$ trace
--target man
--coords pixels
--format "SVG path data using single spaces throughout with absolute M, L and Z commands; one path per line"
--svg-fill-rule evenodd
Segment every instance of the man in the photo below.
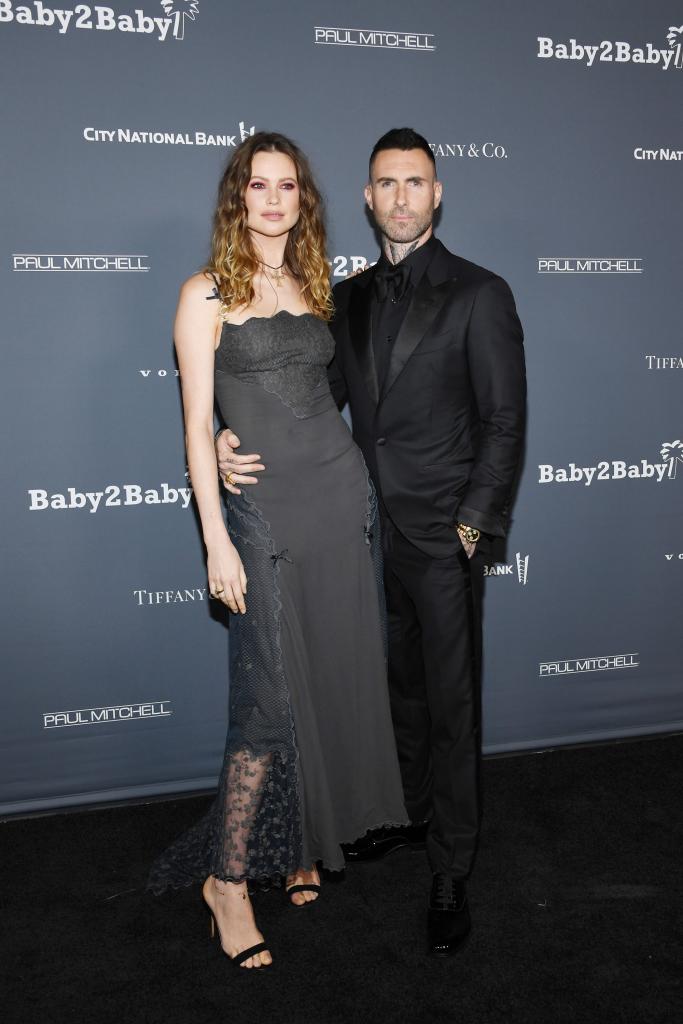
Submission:
M 480 649 L 480 590 L 482 549 L 493 537 L 505 535 L 508 507 L 522 449 L 525 405 L 523 336 L 510 289 L 500 277 L 449 252 L 433 235 L 433 218 L 443 196 L 431 149 L 423 137 L 408 128 L 388 131 L 373 148 L 365 197 L 382 237 L 382 254 L 377 264 L 334 288 L 336 356 L 329 370 L 331 388 L 340 407 L 349 402 L 355 439 L 363 453 L 380 499 L 388 617 L 390 698 L 410 826 L 374 831 L 345 850 L 348 860 L 370 860 L 403 846 L 426 846 L 433 878 L 428 907 L 428 944 L 433 956 L 455 953 L 471 929 L 465 882 L 472 868 L 479 831 L 478 769 L 480 748 L 479 683 Z M 240 441 L 227 430 L 217 444 L 221 472 L 234 485 L 258 482 L 252 474 L 263 470 L 253 456 L 237 456 L 232 450 Z

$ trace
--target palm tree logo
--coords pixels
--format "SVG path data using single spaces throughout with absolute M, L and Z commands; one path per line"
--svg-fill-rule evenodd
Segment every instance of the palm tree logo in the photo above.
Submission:
M 674 65 L 677 69 L 683 69 L 683 25 L 679 26 L 670 26 L 667 35 L 667 39 L 671 48 L 676 50 L 676 55 Z
M 662 459 L 669 464 L 669 468 L 668 477 L 675 480 L 678 461 L 683 463 L 683 441 L 677 439 L 676 441 L 665 443 L 662 446 L 660 454 Z
M 186 18 L 194 22 L 199 7 L 198 0 L 160 0 L 163 9 L 167 17 L 173 18 L 174 22 L 173 35 L 178 40 L 184 40 L 184 26 Z

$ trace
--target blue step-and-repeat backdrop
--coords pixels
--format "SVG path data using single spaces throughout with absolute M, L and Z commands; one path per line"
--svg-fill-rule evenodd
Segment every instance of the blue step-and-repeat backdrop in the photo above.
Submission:
M 226 724 L 228 631 L 221 610 L 208 600 L 202 548 L 187 477 L 172 323 L 179 284 L 205 261 L 217 181 L 234 146 L 256 129 L 289 133 L 310 156 L 329 206 L 331 273 L 336 281 L 378 256 L 376 241 L 362 204 L 368 152 L 387 128 L 411 124 L 431 141 L 445 193 L 438 234 L 450 249 L 501 274 L 512 286 L 526 334 L 531 409 L 525 461 L 508 545 L 486 569 L 485 750 L 495 752 L 683 729 L 681 586 L 683 579 L 683 348 L 681 337 L 683 6 L 678 2 L 497 0 L 274 3 L 212 0 L 81 4 L 0 0 L 3 143 L 0 163 L 3 459 L 3 603 L 0 812 L 9 814 L 212 787 L 219 769 Z

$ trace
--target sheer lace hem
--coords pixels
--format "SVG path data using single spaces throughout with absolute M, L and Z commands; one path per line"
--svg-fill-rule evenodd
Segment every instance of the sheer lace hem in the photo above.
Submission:
M 275 879 L 286 873 L 300 858 L 301 847 L 298 816 L 291 811 L 296 799 L 296 765 L 278 752 L 257 755 L 245 749 L 226 755 L 218 793 L 209 811 L 200 822 L 181 835 L 155 863 L 147 887 L 156 894 L 167 888 L 181 888 L 212 875 L 221 880 L 239 882 L 247 879 L 264 881 Z
M 303 866 L 298 858 L 277 870 L 261 872 L 245 872 L 234 874 L 223 872 L 208 865 L 205 869 L 196 871 L 190 874 L 182 874 L 175 870 L 169 872 L 153 871 L 147 884 L 147 890 L 154 895 L 160 895 L 169 890 L 173 891 L 200 884 L 211 875 L 221 882 L 238 884 L 246 881 L 253 888 L 266 890 L 280 885 L 287 876 Z M 348 837 L 339 839 L 339 858 L 335 860 L 325 854 L 315 861 L 323 871 L 337 872 L 344 868 L 341 846 L 352 844 L 377 829 L 400 827 L 410 824 L 410 820 L 407 816 L 404 820 L 382 820 L 364 828 L 360 828 Z M 166 857 L 177 856 L 174 845 L 167 852 Z M 157 865 L 162 863 L 161 858 Z

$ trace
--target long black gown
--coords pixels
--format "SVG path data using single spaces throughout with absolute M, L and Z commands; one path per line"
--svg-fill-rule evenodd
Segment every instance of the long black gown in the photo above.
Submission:
M 270 318 L 253 317 L 240 325 L 224 323 L 215 359 L 215 394 L 223 418 L 240 437 L 244 450 L 260 452 L 266 466 L 256 486 L 243 486 L 239 497 L 226 493 L 228 530 L 247 574 L 246 615 L 231 615 L 229 637 L 230 700 L 228 734 L 218 794 L 207 816 L 176 841 L 154 864 L 148 885 L 155 891 L 199 881 L 211 873 L 221 880 L 272 879 L 317 861 L 333 871 L 344 867 L 340 844 L 352 841 L 378 825 L 407 822 L 391 719 L 386 679 L 378 511 L 364 460 L 332 398 L 326 373 L 335 345 L 326 324 L 311 314 L 296 316 L 283 310 Z

